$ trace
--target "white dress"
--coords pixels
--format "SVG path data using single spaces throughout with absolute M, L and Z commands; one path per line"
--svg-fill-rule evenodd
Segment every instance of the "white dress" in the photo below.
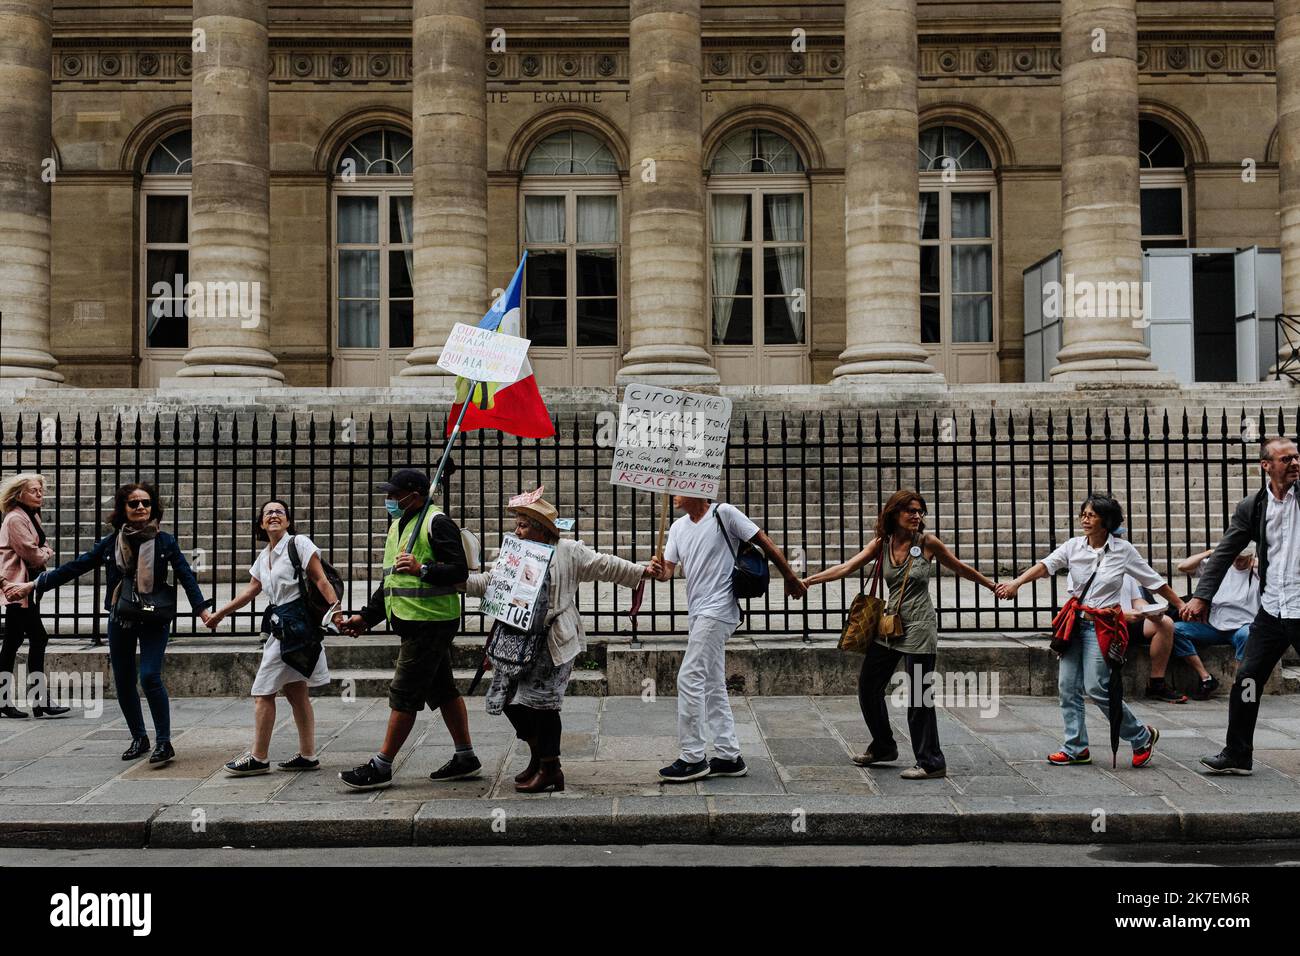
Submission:
M 287 684 L 306 680 L 309 687 L 322 686 L 330 682 L 324 647 L 309 678 L 283 661 L 280 655 L 280 640 L 268 635 L 259 669 L 251 690 L 253 696 L 273 695 Z M 298 583 L 294 576 L 292 561 L 287 552 L 290 536 L 286 534 L 273 551 L 268 547 L 261 552 L 250 570 L 251 576 L 259 581 L 269 606 L 291 602 L 299 596 Z M 306 535 L 293 535 L 305 576 L 311 557 L 320 551 Z

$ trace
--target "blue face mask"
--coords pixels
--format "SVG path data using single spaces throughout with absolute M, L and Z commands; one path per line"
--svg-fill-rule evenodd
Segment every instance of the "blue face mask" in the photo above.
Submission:
M 398 518 L 402 515 L 403 510 L 398 501 L 390 498 L 386 498 L 384 503 L 387 511 L 394 519 Z

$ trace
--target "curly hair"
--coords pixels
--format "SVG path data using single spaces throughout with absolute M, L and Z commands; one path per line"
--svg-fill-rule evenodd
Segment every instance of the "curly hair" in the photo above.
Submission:
M 901 513 L 914 501 L 919 503 L 923 511 L 928 511 L 928 506 L 924 498 L 917 491 L 910 489 L 900 489 L 889 498 L 885 506 L 878 516 L 875 526 L 875 535 L 879 538 L 889 538 L 898 528 Z M 923 516 L 920 528 L 924 532 L 925 524 Z

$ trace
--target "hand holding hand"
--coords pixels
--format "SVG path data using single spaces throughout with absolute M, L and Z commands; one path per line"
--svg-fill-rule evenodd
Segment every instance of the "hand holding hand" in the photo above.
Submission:
M 357 613 L 347 618 L 340 626 L 341 631 L 352 637 L 356 637 L 367 629 L 366 623 L 363 617 Z
M 1018 591 L 1020 586 L 1014 582 L 1009 582 L 996 585 L 995 592 L 998 599 L 1005 600 L 1009 600 L 1014 598 Z
M 35 581 L 19 583 L 7 585 L 5 589 L 5 595 L 7 600 L 16 602 L 24 599 L 34 591 L 35 587 Z
M 1208 615 L 1208 607 L 1207 602 L 1197 597 L 1193 597 L 1190 601 L 1184 603 L 1181 610 L 1180 615 L 1183 621 L 1191 622 L 1194 621 L 1205 621 Z
M 205 610 L 200 615 L 203 622 L 210 630 L 215 631 L 220 624 L 224 620 L 224 616 L 221 612 L 211 613 Z
M 802 580 L 794 576 L 792 576 L 786 580 L 785 588 L 787 596 L 796 600 L 801 600 L 806 596 L 808 588 Z

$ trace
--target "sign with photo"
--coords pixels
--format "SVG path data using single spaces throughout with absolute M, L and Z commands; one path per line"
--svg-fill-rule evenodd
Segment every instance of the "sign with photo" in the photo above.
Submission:
M 555 547 L 544 543 L 524 540 L 508 533 L 503 538 L 481 605 L 483 613 L 512 627 L 526 631 L 532 624 L 533 613 Z

